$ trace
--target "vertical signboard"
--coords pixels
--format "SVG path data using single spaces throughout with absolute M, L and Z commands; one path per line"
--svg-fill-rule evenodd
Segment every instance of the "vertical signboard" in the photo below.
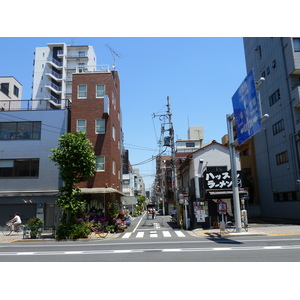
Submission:
M 253 71 L 252 69 L 251 72 L 247 75 L 245 79 L 232 97 L 232 101 L 234 113 L 238 143 L 240 145 L 250 138 L 262 128 L 261 121 L 261 116 L 259 100 L 256 93 L 256 89 Z

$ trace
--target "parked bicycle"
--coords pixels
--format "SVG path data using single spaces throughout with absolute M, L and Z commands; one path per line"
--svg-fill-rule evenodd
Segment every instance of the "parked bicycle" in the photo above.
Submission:
M 16 225 L 13 224 L 15 223 L 8 221 L 10 222 L 7 222 L 2 231 L 3 235 L 8 236 L 13 232 L 16 232 L 18 234 L 23 234 L 24 229 L 24 225 L 20 224 Z
M 108 222 L 104 222 L 106 223 L 94 224 L 93 226 L 89 226 L 89 228 L 91 231 L 91 233 L 93 233 L 97 235 L 102 238 L 105 238 L 108 234 L 109 232 L 107 228 L 108 224 Z
M 225 226 L 225 230 L 229 233 L 235 232 L 236 230 L 236 226 L 234 221 L 229 221 L 227 222 L 226 222 Z M 242 220 L 241 223 L 242 229 L 244 229 L 247 233 L 249 225 L 244 223 Z

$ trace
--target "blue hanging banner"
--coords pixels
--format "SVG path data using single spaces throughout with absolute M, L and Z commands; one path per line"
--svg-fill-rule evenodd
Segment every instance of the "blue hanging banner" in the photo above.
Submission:
M 260 107 L 259 100 L 257 96 L 253 70 L 247 75 L 245 79 L 232 97 L 232 101 L 238 140 L 238 144 L 241 145 L 255 134 L 262 128 Z

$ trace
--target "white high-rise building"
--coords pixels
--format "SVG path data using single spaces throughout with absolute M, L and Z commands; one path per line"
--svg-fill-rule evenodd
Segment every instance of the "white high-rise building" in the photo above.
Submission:
M 32 109 L 45 109 L 47 105 L 56 109 L 65 108 L 69 99 L 71 102 L 72 88 L 72 74 L 81 71 L 95 71 L 97 63 L 96 62 L 96 56 L 93 47 L 85 45 L 78 46 L 72 45 L 68 45 L 64 43 L 50 43 L 45 47 L 37 47 L 35 52 L 34 65 L 32 101 L 33 100 Z M 37 101 L 39 100 L 49 100 L 47 101 Z

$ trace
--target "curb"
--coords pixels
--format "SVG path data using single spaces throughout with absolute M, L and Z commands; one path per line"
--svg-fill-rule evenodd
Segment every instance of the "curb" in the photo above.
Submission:
M 193 231 L 199 236 L 206 237 L 223 237 L 242 236 L 275 236 L 294 235 L 300 235 L 300 233 L 298 232 L 294 232 L 278 233 L 274 233 L 256 232 L 250 232 L 232 233 L 226 233 L 222 234 L 219 232 L 214 232 L 204 231 L 202 232 L 198 230 L 197 231 Z

